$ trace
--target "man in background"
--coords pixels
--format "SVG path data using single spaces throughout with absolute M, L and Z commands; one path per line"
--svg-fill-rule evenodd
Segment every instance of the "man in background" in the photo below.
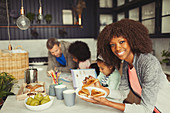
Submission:
M 55 38 L 49 38 L 47 41 L 46 45 L 48 50 L 49 50 L 48 53 L 48 64 L 47 71 L 52 70 L 50 69 L 54 70 L 58 70 L 60 72 L 70 72 L 70 69 L 72 69 L 76 67 L 76 65 L 71 55 L 68 51 L 68 46 L 69 48 L 70 43 L 65 41 L 60 41 L 60 42 Z

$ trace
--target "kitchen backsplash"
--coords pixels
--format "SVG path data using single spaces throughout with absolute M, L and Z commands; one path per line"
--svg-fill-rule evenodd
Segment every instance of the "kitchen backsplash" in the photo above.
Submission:
M 17 47 L 19 45 L 20 45 L 24 48 L 23 49 L 29 52 L 29 56 L 30 58 L 39 57 L 48 57 L 48 51 L 46 47 L 46 43 L 47 39 L 40 39 L 38 40 L 11 40 L 11 44 L 13 48 L 13 49 Z M 156 57 L 160 60 L 162 60 L 161 56 L 161 52 L 165 49 L 166 50 L 170 49 L 170 38 L 156 38 L 152 39 L 154 53 Z M 68 42 L 73 42 L 78 40 L 83 41 L 87 43 L 90 49 L 91 53 L 91 58 L 92 60 L 96 60 L 97 41 L 93 38 L 82 38 L 78 39 L 60 39 L 58 40 L 70 41 Z M 1 40 L 0 43 L 0 49 L 7 49 L 8 47 L 9 42 L 5 40 Z
M 47 39 L 40 39 L 38 40 L 11 40 L 11 44 L 13 49 L 14 49 L 19 45 L 20 45 L 24 48 L 23 49 L 29 52 L 29 58 L 42 57 L 48 57 L 48 51 L 46 47 L 46 43 Z M 66 41 L 73 42 L 78 40 L 83 41 L 87 43 L 90 49 L 91 53 L 91 58 L 92 60 L 96 60 L 96 49 L 97 45 L 96 44 L 96 40 L 93 38 L 81 38 L 79 39 L 58 39 L 59 41 L 61 40 Z M 6 40 L 1 40 L 0 43 L 0 49 L 8 49 L 9 42 Z

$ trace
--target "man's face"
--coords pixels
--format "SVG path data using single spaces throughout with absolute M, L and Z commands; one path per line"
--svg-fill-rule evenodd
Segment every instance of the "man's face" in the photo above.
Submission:
M 62 56 L 61 44 L 58 46 L 56 43 L 51 50 L 50 48 L 49 50 L 53 56 L 60 57 Z

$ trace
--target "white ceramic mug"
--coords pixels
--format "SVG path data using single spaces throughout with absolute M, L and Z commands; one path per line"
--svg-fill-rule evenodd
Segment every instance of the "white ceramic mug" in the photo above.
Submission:
M 54 87 L 55 89 L 55 93 L 58 100 L 63 100 L 64 99 L 63 96 L 63 91 L 67 89 L 67 86 L 65 85 L 58 85 Z
M 75 105 L 75 101 L 76 95 L 75 90 L 69 89 L 64 91 L 63 90 L 64 101 L 65 105 L 70 107 L 71 106 Z

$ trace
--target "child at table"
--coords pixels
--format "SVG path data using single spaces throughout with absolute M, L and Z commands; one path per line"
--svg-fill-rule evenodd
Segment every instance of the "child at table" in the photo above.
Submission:
M 71 43 L 68 50 L 71 55 L 72 55 L 73 59 L 73 61 L 77 63 L 77 68 L 80 69 L 87 69 L 89 68 L 91 63 L 90 60 L 91 54 L 90 50 L 88 46 L 85 42 L 80 41 L 76 41 L 72 43 Z
M 118 89 L 121 78 L 119 71 L 113 66 L 106 63 L 100 55 L 99 55 L 97 59 L 97 64 L 99 68 L 100 72 L 98 77 L 97 77 L 99 80 L 102 86 L 107 87 L 110 89 Z

